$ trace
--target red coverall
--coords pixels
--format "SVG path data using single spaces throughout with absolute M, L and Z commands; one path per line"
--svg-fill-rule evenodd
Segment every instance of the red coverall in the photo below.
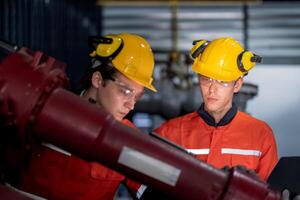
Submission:
M 192 153 L 196 155 L 197 158 L 206 162 L 218 168 L 226 166 L 233 167 L 231 166 L 242 165 L 249 169 L 254 170 L 263 181 L 267 179 L 278 160 L 277 155 L 277 149 L 276 144 L 272 130 L 265 122 L 256 119 L 245 113 L 241 112 L 233 108 L 229 111 L 229 115 L 225 115 L 225 122 L 221 125 L 214 125 L 207 123 L 212 117 L 208 116 L 208 114 L 202 115 L 198 112 L 194 112 L 178 118 L 176 118 L 164 123 L 162 126 L 155 130 L 155 132 L 168 139 L 182 146 Z
M 39 146 L 31 155 L 29 165 L 21 172 L 21 179 L 19 188 L 24 191 L 30 193 L 49 199 L 58 200 L 108 200 L 113 198 L 118 187 L 123 181 L 133 194 L 135 194 L 139 186 L 137 183 L 110 169 L 95 162 L 88 162 L 66 153 L 60 152 L 44 146 Z M 128 120 L 122 120 L 123 123 L 132 127 L 136 127 Z

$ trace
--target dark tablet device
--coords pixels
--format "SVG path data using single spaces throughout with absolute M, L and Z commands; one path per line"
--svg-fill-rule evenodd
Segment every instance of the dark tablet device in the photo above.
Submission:
M 277 164 L 271 173 L 267 181 L 273 189 L 280 191 L 284 190 L 282 189 L 287 189 L 292 193 L 296 194 L 300 194 L 300 157 L 282 157 Z

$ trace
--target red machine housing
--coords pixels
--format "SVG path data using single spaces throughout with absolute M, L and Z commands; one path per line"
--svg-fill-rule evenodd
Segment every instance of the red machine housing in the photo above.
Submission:
M 104 165 L 153 188 L 169 196 L 173 199 L 193 200 L 204 199 L 210 200 L 221 199 L 251 200 L 249 199 L 274 200 L 281 199 L 280 194 L 276 191 L 271 190 L 267 184 L 245 173 L 234 168 L 227 172 L 215 168 L 194 158 L 186 153 L 152 137 L 134 130 L 115 121 L 112 117 L 81 98 L 64 89 L 68 81 L 64 71 L 65 65 L 51 57 L 47 56 L 40 52 L 30 52 L 26 49 L 22 49 L 18 52 L 10 55 L 0 64 L 0 119 L 1 126 L 16 126 L 16 132 L 1 132 L 1 134 L 16 134 L 23 145 L 28 149 L 33 142 L 42 141 L 50 143 L 89 161 L 96 161 Z M 8 194 L 2 189 L 0 193 L 0 199 Z

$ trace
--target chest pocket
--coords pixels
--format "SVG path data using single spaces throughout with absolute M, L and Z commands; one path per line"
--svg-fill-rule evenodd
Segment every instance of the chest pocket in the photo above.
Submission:
M 124 178 L 124 176 L 106 167 L 95 162 L 92 162 L 91 164 L 90 162 L 91 168 L 90 174 L 92 178 L 105 181 L 122 181 Z
M 247 168 L 255 171 L 257 169 L 259 161 L 259 157 L 258 156 L 248 155 L 234 155 L 234 154 L 230 156 L 231 158 L 231 167 L 241 165 Z
M 221 152 L 225 159 L 226 157 L 230 163 L 230 164 L 233 168 L 233 166 L 241 165 L 247 168 L 252 170 L 256 170 L 258 166 L 259 161 L 261 154 L 262 153 L 258 150 L 245 149 L 227 148 L 223 148 L 222 147 Z

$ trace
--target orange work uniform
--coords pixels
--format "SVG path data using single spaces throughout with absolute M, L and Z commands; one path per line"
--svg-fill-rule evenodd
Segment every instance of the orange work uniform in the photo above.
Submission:
M 28 164 L 21 173 L 20 184 L 19 188 L 24 191 L 33 194 L 49 199 L 60 200 L 108 200 L 113 198 L 117 189 L 122 182 L 135 194 L 139 186 L 137 183 L 110 169 L 95 162 L 89 162 L 85 161 L 51 145 L 41 146 L 34 150 L 32 153 Z M 123 120 L 123 123 L 132 127 L 135 127 L 129 120 Z
M 168 139 L 182 146 L 195 155 L 199 159 L 219 168 L 226 166 L 233 167 L 233 166 L 242 165 L 249 169 L 254 170 L 263 181 L 267 179 L 278 160 L 276 144 L 272 130 L 265 122 L 256 119 L 245 113 L 238 111 L 236 106 L 233 104 L 232 108 L 229 110 L 220 122 L 216 124 L 213 119 L 208 113 L 204 111 L 204 106 L 203 104 L 197 112 L 193 112 L 184 116 L 176 118 L 164 123 L 162 126 L 155 130 L 155 132 Z

